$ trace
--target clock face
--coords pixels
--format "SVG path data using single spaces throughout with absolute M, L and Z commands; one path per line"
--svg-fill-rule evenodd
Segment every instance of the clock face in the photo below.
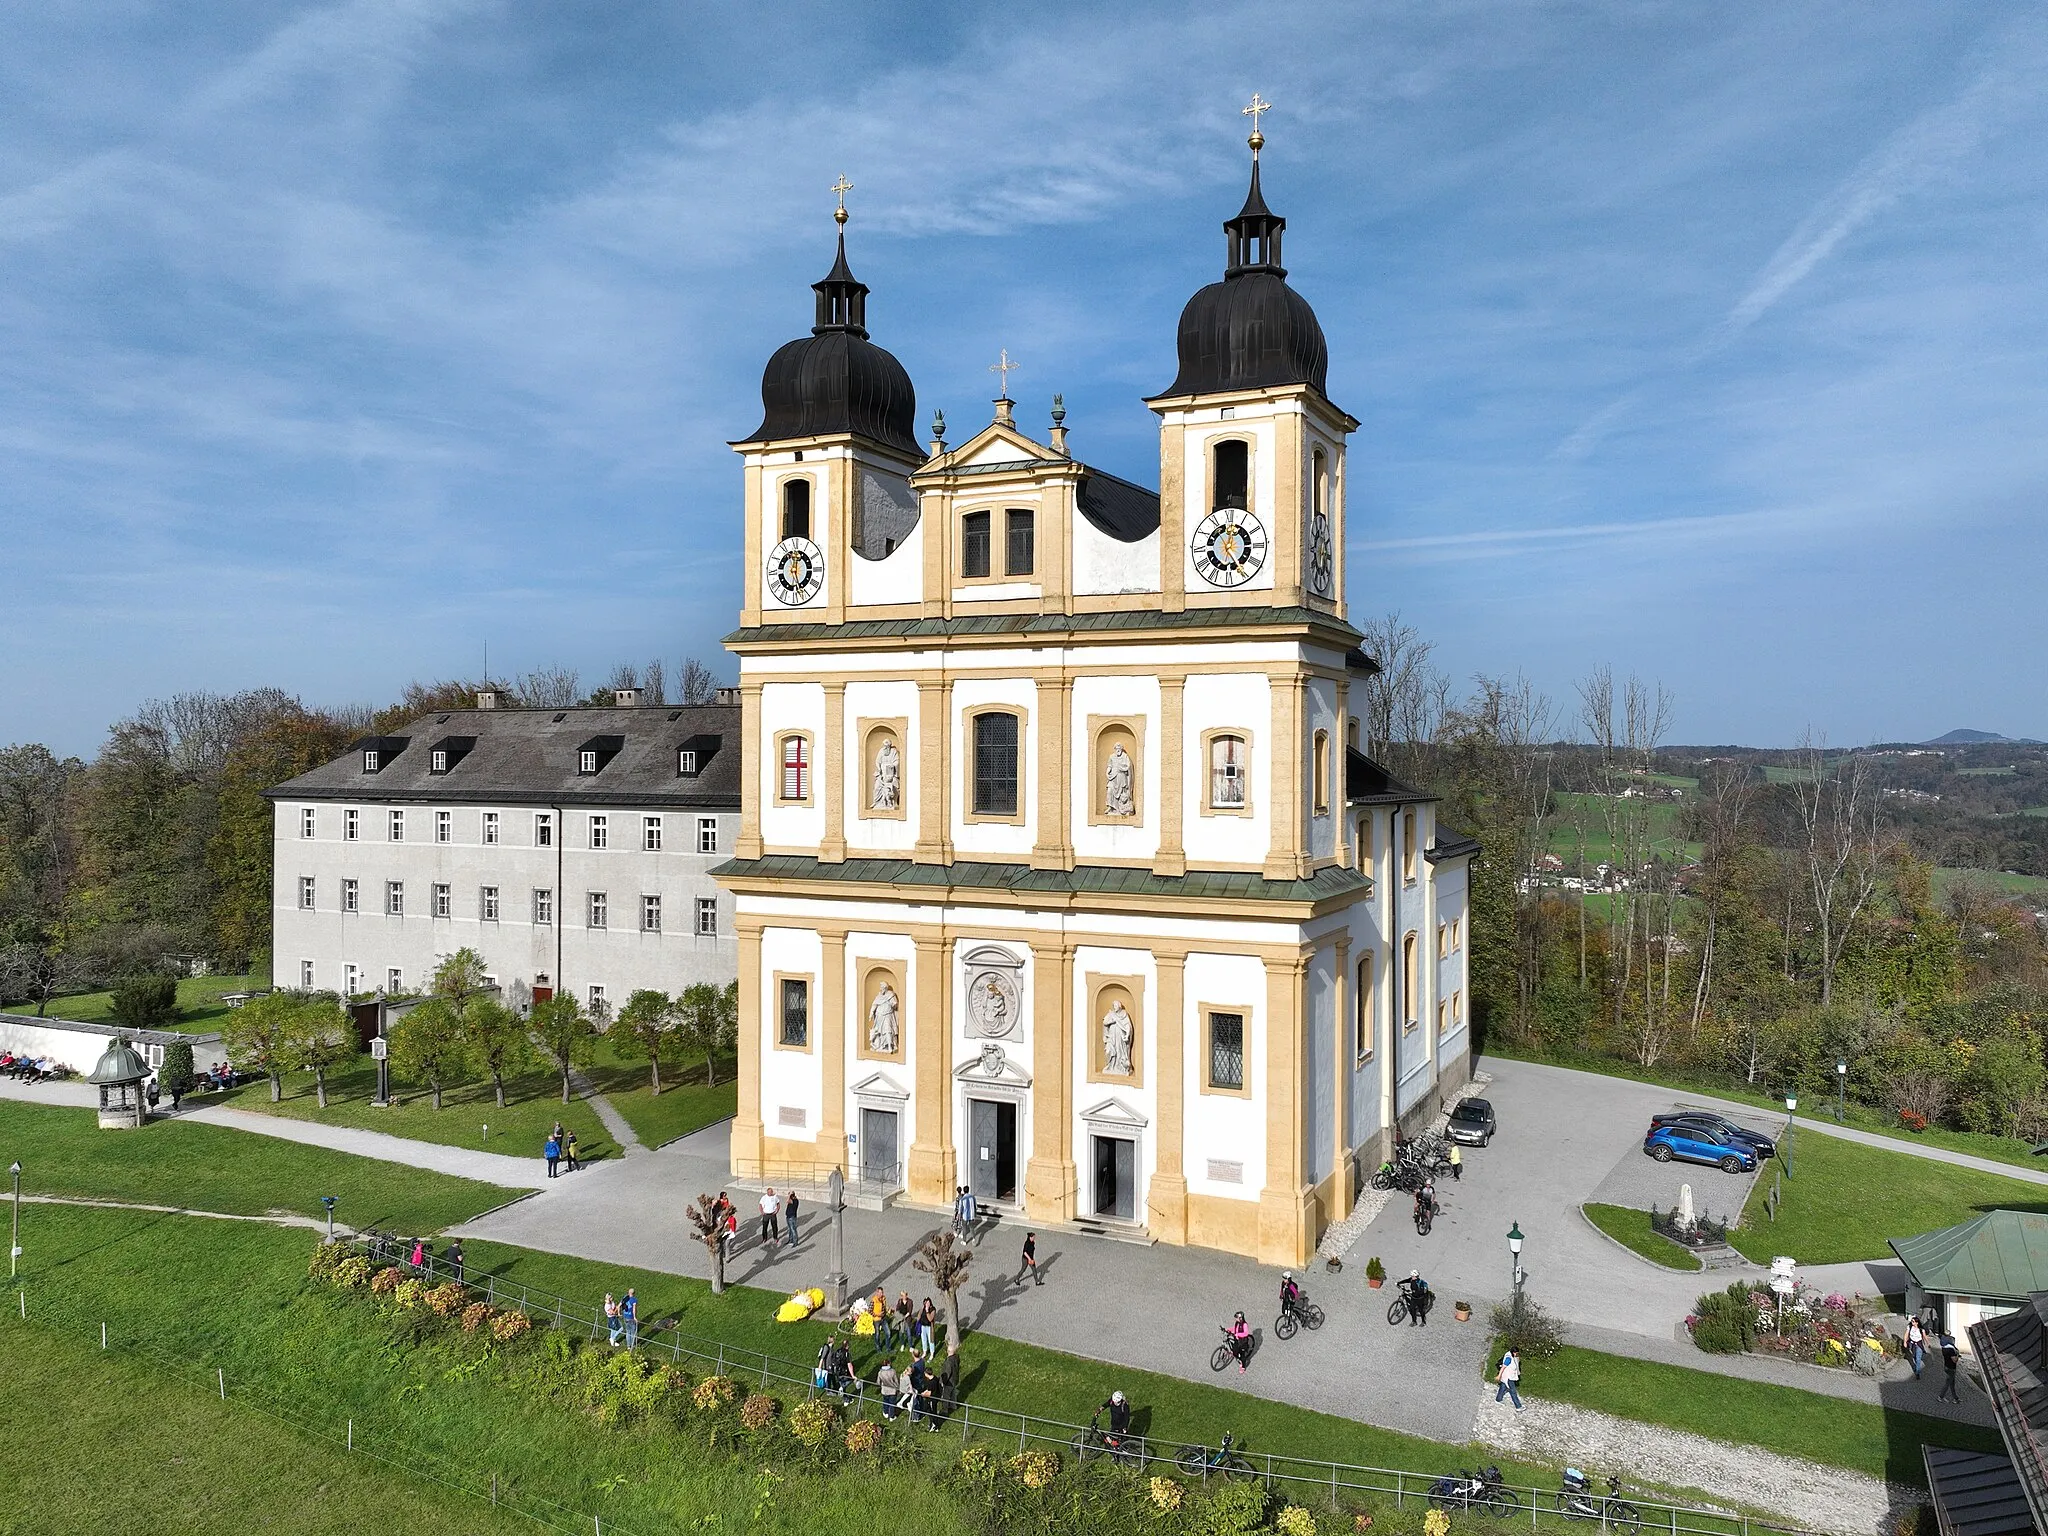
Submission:
M 1331 590 L 1334 568 L 1334 554 L 1330 526 L 1326 515 L 1319 513 L 1313 519 L 1310 542 L 1310 576 L 1313 589 L 1318 595 L 1328 596 Z
M 783 540 L 772 549 L 767 562 L 767 578 L 771 592 L 779 601 L 792 606 L 804 605 L 816 594 L 822 584 L 822 559 L 820 549 L 808 539 L 798 537 Z
M 1212 586 L 1230 588 L 1242 585 L 1261 570 L 1269 548 L 1266 533 L 1258 519 L 1247 510 L 1224 508 L 1211 513 L 1201 521 L 1191 542 L 1191 553 L 1198 575 Z

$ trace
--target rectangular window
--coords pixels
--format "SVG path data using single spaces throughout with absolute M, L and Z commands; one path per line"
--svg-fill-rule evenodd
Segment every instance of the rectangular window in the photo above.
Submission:
M 1001 711 L 991 711 L 974 716 L 973 810 L 976 815 L 1007 817 L 1016 816 L 1018 808 L 1018 759 L 1019 721 L 1016 715 Z
M 432 888 L 433 914 L 436 918 L 445 919 L 452 917 L 452 887 L 445 883 L 435 883 Z
M 700 897 L 696 899 L 696 933 L 700 936 L 716 936 L 718 931 L 717 918 L 717 903 L 715 898 Z
M 400 810 L 391 810 L 388 814 L 388 840 L 395 843 L 404 841 L 404 812 Z
M 1463 1025 L 1464 1017 L 1462 998 L 1462 990 L 1453 992 L 1451 1003 L 1451 1014 L 1453 1026 Z
M 786 1047 L 805 1048 L 808 1042 L 808 984 L 806 980 L 785 978 L 780 981 L 780 1019 L 779 1044 Z
M 1225 1091 L 1242 1091 L 1245 1085 L 1245 1050 L 1244 1015 L 1234 1012 L 1210 1011 L 1209 1016 L 1208 1084 L 1210 1088 Z
M 1447 923 L 1440 922 L 1437 935 L 1438 955 L 1439 959 L 1447 958 L 1451 952 L 1450 935 L 1450 929 Z
M 580 774 L 595 774 L 598 770 L 598 754 L 595 750 L 586 749 L 579 751 L 579 766 L 578 770 Z
M 610 1016 L 604 986 L 600 984 L 593 984 L 588 987 L 587 1000 L 587 1011 L 593 1019 L 602 1022 Z
M 1440 1038 L 1448 1032 L 1449 1015 L 1447 1002 L 1440 1000 L 1437 1005 L 1437 1032 Z
M 1034 514 L 1031 510 L 1014 509 L 1006 512 L 1006 574 L 1012 576 L 1027 576 L 1033 573 L 1035 560 L 1034 537 Z
M 1212 810 L 1243 811 L 1247 805 L 1247 747 L 1244 739 L 1238 735 L 1224 734 L 1210 738 L 1210 806 Z
M 1415 932 L 1411 931 L 1403 937 L 1402 952 L 1402 987 L 1401 1010 L 1404 1015 L 1403 1024 L 1404 1031 L 1413 1027 L 1418 1017 L 1418 940 Z
M 605 849 L 608 845 L 608 824 L 607 817 L 602 815 L 591 815 L 589 819 L 589 848 L 596 850 Z
M 301 838 L 310 839 L 315 838 L 317 831 L 317 816 L 316 809 L 312 807 L 306 807 L 301 809 L 300 818 Z
M 693 749 L 678 749 L 678 775 L 684 777 L 695 777 L 699 771 L 697 752 Z
M 341 882 L 341 910 L 345 913 L 354 913 L 359 911 L 359 888 L 357 880 L 344 878 Z
M 1405 883 L 1414 883 L 1417 870 L 1415 839 L 1416 835 L 1416 815 L 1411 809 L 1402 814 L 1402 877 Z
M 398 968 L 394 967 L 387 970 L 386 990 L 387 994 L 397 995 L 403 991 L 403 984 L 402 971 Z
M 962 520 L 962 575 L 966 578 L 986 578 L 990 573 L 991 514 L 986 511 L 968 513 Z
M 402 881 L 386 881 L 385 886 L 385 903 L 384 908 L 386 915 L 397 916 L 404 916 L 404 886 Z
M 363 753 L 363 770 L 372 773 L 379 771 L 380 763 L 380 752 L 375 749 L 365 749 Z
M 344 811 L 344 836 L 345 840 L 353 841 L 359 838 L 359 811 L 353 808 Z
M 532 894 L 533 922 L 537 925 L 552 925 L 554 918 L 553 893 L 551 889 L 543 888 L 535 888 Z
M 436 811 L 435 816 L 435 842 L 441 844 L 449 844 L 452 840 L 452 811 Z
M 494 846 L 499 843 L 499 814 L 495 812 L 483 812 L 481 825 L 483 845 Z
M 436 748 L 431 752 L 430 767 L 430 773 L 438 775 L 446 773 L 448 768 L 448 755 L 446 749 Z
M 300 967 L 300 985 L 302 990 L 313 990 L 315 983 L 314 961 L 310 960 L 302 960 Z
M 298 882 L 299 899 L 298 904 L 301 910 L 314 910 L 316 905 L 316 878 L 301 876 Z
M 552 846 L 553 837 L 552 813 L 536 813 L 534 820 L 534 846 L 539 847 Z
M 1370 1060 L 1374 1052 L 1376 1039 L 1374 997 L 1374 957 L 1369 951 L 1358 961 L 1355 978 L 1354 1009 L 1355 1058 L 1360 1064 Z
M 643 851 L 660 852 L 663 844 L 662 819 L 658 816 L 648 816 L 643 818 Z
M 662 898 L 658 895 L 643 895 L 641 899 L 641 928 L 643 932 L 658 933 L 662 930 L 661 912 Z
M 352 997 L 356 995 L 361 991 L 359 969 L 355 964 L 347 964 L 344 968 L 344 995 Z
M 1329 813 L 1331 787 L 1329 737 L 1327 731 L 1316 731 L 1313 736 L 1312 757 L 1312 792 L 1313 814 L 1320 817 Z
M 793 735 L 783 738 L 779 754 L 781 768 L 780 799 L 787 802 L 805 801 L 809 795 L 807 739 Z
M 499 921 L 499 888 L 495 886 L 485 886 L 480 888 L 479 897 L 479 912 L 481 920 L 492 922 Z
M 697 825 L 697 845 L 700 854 L 715 854 L 718 850 L 718 823 L 716 817 L 699 817 Z
M 608 925 L 608 897 L 606 892 L 589 892 L 587 899 L 587 927 L 594 929 L 605 929 Z

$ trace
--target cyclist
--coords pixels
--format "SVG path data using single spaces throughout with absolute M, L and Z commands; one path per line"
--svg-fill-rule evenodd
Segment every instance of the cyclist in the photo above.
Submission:
M 1398 1284 L 1408 1304 L 1410 1326 L 1426 1326 L 1426 1315 L 1430 1302 L 1430 1292 L 1427 1282 L 1420 1276 L 1419 1269 L 1412 1269 L 1410 1275 Z
M 1432 1220 L 1440 1212 L 1434 1188 L 1433 1179 L 1426 1178 L 1414 1196 L 1414 1217 L 1419 1221 L 1426 1210 Z
M 1303 1291 L 1296 1281 L 1292 1271 L 1284 1271 L 1280 1287 L 1280 1303 L 1282 1314 L 1299 1312 L 1301 1302 L 1305 1299 Z
M 1107 1429 L 1105 1433 L 1105 1442 L 1111 1450 L 1119 1449 L 1130 1433 L 1132 1409 L 1125 1395 L 1119 1390 L 1115 1390 L 1096 1412 L 1107 1414 Z
M 1251 1331 L 1243 1312 L 1238 1310 L 1227 1330 L 1229 1348 L 1238 1361 L 1241 1375 L 1246 1371 L 1251 1349 Z

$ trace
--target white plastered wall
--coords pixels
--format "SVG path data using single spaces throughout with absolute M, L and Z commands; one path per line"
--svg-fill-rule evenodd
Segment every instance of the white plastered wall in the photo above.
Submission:
M 815 930 L 769 927 L 762 933 L 759 995 L 763 1001 L 760 1020 L 761 1113 L 767 1135 L 784 1140 L 815 1142 L 822 1117 L 821 1066 L 822 1020 L 819 1016 L 822 946 Z M 811 984 L 810 1046 L 804 1050 L 778 1048 L 780 1002 L 776 975 L 809 977 Z M 800 1127 L 784 1124 L 781 1111 L 786 1108 L 802 1109 L 806 1123 Z
M 1436 868 L 1434 882 L 1437 929 L 1446 930 L 1454 927 L 1459 936 L 1456 949 L 1435 962 L 1437 998 L 1448 1001 L 1455 999 L 1462 1003 L 1462 1018 L 1453 1018 L 1437 1046 L 1439 1076 L 1447 1063 L 1454 1062 L 1469 1051 L 1471 1008 L 1469 965 L 1468 877 L 1465 861 L 1459 860 Z
M 1144 538 L 1131 543 L 1120 542 L 1103 533 L 1077 512 L 1073 519 L 1072 562 L 1073 591 L 1078 595 L 1111 595 L 1159 592 L 1160 588 L 1160 534 L 1156 529 Z
M 1156 852 L 1159 839 L 1159 779 L 1163 748 L 1160 738 L 1160 690 L 1157 678 L 1141 676 L 1084 676 L 1074 679 L 1071 695 L 1069 782 L 1072 790 L 1069 812 L 1073 846 L 1078 860 L 1149 860 Z M 1090 716 L 1143 722 L 1137 817 L 1124 824 L 1090 825 L 1091 814 L 1100 797 L 1099 767 L 1094 758 Z
M 1257 957 L 1197 952 L 1188 954 L 1184 971 L 1184 999 L 1183 1164 L 1190 1192 L 1255 1202 L 1266 1180 L 1265 1138 L 1266 970 Z M 1201 1008 L 1204 1004 L 1242 1009 L 1247 1021 L 1246 1061 L 1247 1095 L 1205 1093 L 1206 1068 Z M 1241 1163 L 1242 1183 L 1218 1181 L 1208 1177 L 1211 1160 Z
M 859 1166 L 858 1143 L 862 1102 L 852 1090 L 877 1074 L 906 1096 L 899 1105 L 875 1107 L 894 1107 L 899 1116 L 897 1135 L 899 1164 L 905 1160 L 916 1133 L 916 1032 L 912 1025 L 924 1003 L 918 995 L 914 943 L 906 934 L 870 930 L 850 932 L 846 942 L 846 974 L 841 988 L 847 1015 L 844 1043 L 846 1099 L 844 1120 L 853 1150 L 854 1166 Z M 863 1059 L 859 1053 L 868 1029 L 860 987 L 865 963 L 880 960 L 895 962 L 903 983 L 899 1023 L 903 1060 L 896 1062 Z
M 759 785 L 761 831 L 764 842 L 771 847 L 815 849 L 823 840 L 825 822 L 822 774 L 824 754 L 824 689 L 821 683 L 769 683 L 762 688 L 761 738 L 754 756 Z M 779 800 L 781 769 L 779 740 L 788 731 L 808 732 L 810 739 L 810 803 L 790 804 Z
M 851 605 L 913 604 L 922 599 L 924 519 L 920 519 L 891 555 L 879 560 L 869 560 L 856 553 L 849 555 L 849 591 Z
M 1183 691 L 1183 742 L 1182 841 L 1189 863 L 1196 865 L 1229 864 L 1259 866 L 1266 857 L 1269 847 L 1273 751 L 1271 687 L 1263 671 L 1191 675 Z M 1203 744 L 1204 732 L 1227 729 L 1244 732 L 1249 743 L 1250 815 L 1207 815 L 1209 766 Z
M 875 853 L 906 852 L 915 844 L 921 807 L 919 694 L 915 681 L 849 682 L 845 690 L 841 731 L 843 776 L 837 790 L 843 797 L 842 825 L 849 849 Z M 866 799 L 865 743 L 859 734 L 860 721 L 899 719 L 907 722 L 903 739 L 899 741 L 902 817 L 879 817 L 862 814 Z
M 1339 821 L 1343 808 L 1345 772 L 1345 723 L 1337 717 L 1336 683 L 1324 678 L 1311 678 L 1306 689 L 1307 719 L 1304 737 L 1304 752 L 1312 754 L 1317 732 L 1326 733 L 1328 760 L 1328 815 L 1314 815 L 1312 804 L 1309 820 L 1310 856 L 1321 861 L 1337 856 Z M 1305 799 L 1313 796 L 1312 758 L 1306 758 L 1312 771 L 1304 773 L 1303 792 Z

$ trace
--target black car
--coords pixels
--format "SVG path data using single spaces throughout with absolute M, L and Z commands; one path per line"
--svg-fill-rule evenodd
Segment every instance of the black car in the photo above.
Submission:
M 1748 1145 L 1760 1160 L 1775 1156 L 1775 1143 L 1773 1138 L 1711 1112 L 1701 1111 L 1679 1111 L 1653 1117 L 1650 1130 L 1666 1125 L 1677 1125 L 1712 1131 L 1722 1139 Z
M 1486 1146 L 1497 1128 L 1495 1114 L 1488 1100 L 1480 1098 L 1471 1098 L 1462 1101 L 1450 1111 L 1445 1134 L 1448 1140 L 1468 1145 Z

